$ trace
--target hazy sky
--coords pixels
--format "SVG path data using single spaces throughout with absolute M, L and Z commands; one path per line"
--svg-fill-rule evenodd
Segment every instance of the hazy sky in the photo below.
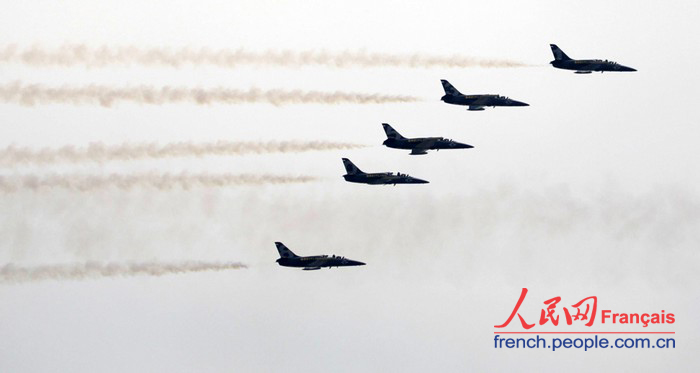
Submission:
M 12 145 L 38 150 L 72 145 L 234 141 L 333 141 L 367 146 L 355 149 L 284 153 L 43 164 L 0 164 L 2 177 L 163 173 L 255 174 L 317 177 L 316 181 L 303 184 L 180 188 L 106 188 L 86 192 L 57 188 L 0 192 L 0 263 L 28 267 L 54 264 L 199 261 L 242 262 L 249 268 L 221 272 L 0 284 L 0 372 L 92 371 L 212 371 L 580 371 L 603 370 L 695 371 L 700 367 L 699 276 L 700 217 L 698 128 L 700 9 L 696 1 L 590 1 L 585 3 L 565 1 L 344 2 L 208 1 L 7 2 L 0 13 L 0 54 L 6 47 L 51 49 L 66 44 L 115 47 L 264 51 L 371 52 L 417 56 L 455 56 L 515 61 L 528 67 L 452 68 L 285 66 L 249 64 L 231 68 L 208 65 L 37 66 L 16 61 L 0 62 L 0 87 L 18 82 L 52 87 L 97 85 L 119 88 L 139 86 L 347 92 L 418 97 L 419 102 L 375 104 L 143 104 L 122 102 L 106 107 L 95 104 L 20 104 L 0 99 L 0 152 Z M 523 287 L 531 290 L 521 312 L 532 323 L 546 300 L 559 295 L 566 304 L 596 294 L 600 307 L 618 312 L 674 312 L 676 350 L 510 350 L 493 348 L 493 326 L 506 320 Z M 384 121 L 408 137 L 443 136 L 473 145 L 475 149 L 434 152 L 414 157 L 403 151 L 382 147 Z M 306 272 L 277 266 L 274 241 L 282 241 L 299 255 L 335 254 L 366 262 L 368 266 Z M 440 79 L 448 79 L 464 93 L 499 93 L 532 105 L 472 112 L 440 102 Z M 636 73 L 579 75 L 551 68 L 549 43 L 556 43 L 572 58 L 607 58 L 638 69 Z M 400 171 L 431 181 L 429 185 L 371 186 L 344 183 L 341 157 L 351 158 L 363 171 Z M 620 327 L 596 324 L 596 331 L 619 331 Z

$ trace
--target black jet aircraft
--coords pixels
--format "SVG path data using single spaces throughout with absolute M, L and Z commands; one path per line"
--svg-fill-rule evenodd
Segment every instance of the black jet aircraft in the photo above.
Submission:
M 303 270 L 317 270 L 327 266 L 330 270 L 331 267 L 350 266 L 361 266 L 366 263 L 350 260 L 343 257 L 334 255 L 330 256 L 326 255 L 311 256 L 301 257 L 296 255 L 281 242 L 275 242 L 280 257 L 276 262 L 281 266 L 303 268 Z
M 399 173 L 395 174 L 390 172 L 382 173 L 366 173 L 362 171 L 347 158 L 342 158 L 347 174 L 343 175 L 344 179 L 349 182 L 371 184 L 371 185 L 406 184 L 421 184 L 428 183 L 428 181 L 412 177 L 406 174 Z
M 462 105 L 469 106 L 468 110 L 473 111 L 480 111 L 489 106 L 493 107 L 500 106 L 529 106 L 529 104 L 511 99 L 503 96 L 492 94 L 465 95 L 460 92 L 446 80 L 441 80 L 445 93 L 441 100 L 449 104 Z
M 575 70 L 575 74 L 588 74 L 594 71 L 599 71 L 602 73 L 606 71 L 631 72 L 638 71 L 635 69 L 630 67 L 624 66 L 612 61 L 595 59 L 593 60 L 577 60 L 569 58 L 556 44 L 550 44 L 551 49 L 555 59 L 549 63 L 556 68 L 570 70 Z
M 386 134 L 387 138 L 382 144 L 388 147 L 398 149 L 410 149 L 411 151 L 410 155 L 426 155 L 428 150 L 453 149 L 463 149 L 474 148 L 470 145 L 461 143 L 441 137 L 417 138 L 405 138 L 387 123 L 383 123 L 382 125 Z

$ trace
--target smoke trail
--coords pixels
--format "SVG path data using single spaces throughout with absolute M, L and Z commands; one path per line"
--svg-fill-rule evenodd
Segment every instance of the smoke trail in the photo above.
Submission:
M 119 88 L 97 85 L 74 87 L 65 86 L 57 88 L 52 88 L 37 84 L 24 84 L 20 82 L 16 82 L 0 86 L 0 98 L 3 102 L 14 103 L 30 106 L 38 104 L 63 103 L 78 104 L 98 104 L 110 108 L 115 102 L 125 101 L 144 104 L 159 105 L 171 103 L 189 102 L 200 105 L 220 103 L 226 104 L 267 103 L 277 106 L 288 104 L 369 104 L 415 102 L 420 98 L 410 96 L 373 94 L 345 92 L 327 92 L 292 90 L 261 90 L 254 88 L 243 90 L 220 88 L 207 88 L 163 87 L 157 88 L 142 86 Z
M 0 62 L 17 62 L 35 66 L 71 66 L 80 65 L 88 67 L 102 67 L 110 65 L 170 66 L 176 68 L 186 65 L 209 65 L 227 68 L 233 68 L 243 65 L 268 65 L 288 67 L 298 67 L 312 65 L 341 68 L 360 67 L 461 68 L 473 67 L 494 68 L 507 68 L 529 66 L 525 63 L 504 59 L 487 59 L 455 55 L 451 56 L 442 56 L 419 54 L 400 54 L 370 53 L 363 50 L 339 52 L 317 51 L 306 51 L 296 52 L 291 50 L 254 52 L 242 49 L 232 50 L 223 49 L 213 50 L 206 48 L 180 48 L 176 49 L 166 48 L 111 47 L 105 46 L 94 48 L 78 44 L 71 44 L 51 49 L 34 46 L 30 48 L 20 49 L 15 45 L 6 46 L 0 53 Z
M 50 265 L 33 267 L 18 267 L 12 264 L 6 264 L 0 268 L 0 283 L 17 283 L 50 280 L 74 280 L 103 277 L 120 277 L 144 275 L 151 276 L 161 276 L 171 274 L 210 271 L 219 271 L 248 268 L 245 264 L 229 262 L 220 263 L 212 262 L 189 261 L 178 263 L 159 263 L 155 262 L 133 263 L 106 263 L 90 262 L 79 264 Z
M 145 173 L 129 175 L 112 174 L 107 176 L 83 175 L 60 175 L 38 176 L 33 175 L 17 176 L 0 176 L 0 192 L 10 193 L 25 189 L 32 190 L 38 190 L 48 188 L 61 188 L 79 191 L 89 191 L 112 187 L 126 190 L 141 187 L 154 188 L 162 190 L 168 190 L 176 188 L 188 189 L 195 187 L 222 187 L 242 185 L 282 184 L 299 183 L 305 183 L 317 180 L 309 176 L 288 176 L 266 175 L 236 174 L 211 175 L 205 174 L 165 174 Z
M 338 142 L 316 141 L 242 142 L 216 141 L 218 142 L 200 143 L 183 142 L 160 145 L 155 143 L 129 144 L 125 143 L 120 145 L 110 146 L 100 143 L 90 143 L 87 147 L 79 148 L 72 146 L 66 146 L 58 148 L 44 148 L 36 151 L 26 147 L 20 148 L 12 146 L 0 150 L 0 164 L 34 163 L 79 162 L 89 161 L 98 162 L 117 160 L 132 160 L 150 158 L 183 157 L 190 156 L 200 157 L 210 155 L 235 155 L 273 153 L 284 153 L 314 151 L 354 149 L 364 147 L 364 145 Z

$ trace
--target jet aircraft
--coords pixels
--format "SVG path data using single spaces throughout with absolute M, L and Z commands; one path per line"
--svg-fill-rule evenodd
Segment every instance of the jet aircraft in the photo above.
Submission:
M 387 138 L 382 144 L 388 147 L 398 149 L 410 149 L 411 151 L 410 155 L 426 155 L 428 150 L 453 149 L 463 149 L 474 148 L 470 145 L 461 143 L 441 137 L 417 138 L 405 138 L 387 123 L 383 123 L 382 125 L 386 134 Z
M 403 184 L 421 184 L 428 183 L 428 181 L 412 177 L 406 174 L 399 173 L 395 174 L 390 172 L 382 173 L 366 173 L 362 171 L 347 158 L 342 158 L 347 174 L 343 175 L 344 179 L 349 182 L 361 183 L 374 185 Z
M 549 63 L 556 68 L 570 70 L 575 70 L 575 74 L 589 74 L 594 71 L 599 71 L 602 73 L 605 71 L 631 72 L 638 71 L 635 69 L 630 67 L 624 66 L 612 61 L 595 59 L 593 60 L 577 60 L 569 58 L 556 44 L 550 44 L 551 49 L 555 59 Z
M 304 270 L 317 270 L 327 266 L 330 270 L 331 267 L 350 266 L 360 266 L 365 265 L 365 263 L 347 259 L 343 257 L 333 255 L 329 257 L 328 255 L 308 256 L 302 257 L 295 254 L 282 243 L 280 242 L 274 242 L 279 253 L 280 257 L 276 262 L 281 266 L 302 268 Z
M 460 92 L 446 80 L 441 80 L 442 86 L 446 94 L 440 99 L 449 104 L 462 105 L 469 106 L 468 111 L 480 111 L 489 106 L 493 107 L 500 106 L 529 106 L 529 104 L 511 99 L 503 96 L 492 94 L 465 95 Z

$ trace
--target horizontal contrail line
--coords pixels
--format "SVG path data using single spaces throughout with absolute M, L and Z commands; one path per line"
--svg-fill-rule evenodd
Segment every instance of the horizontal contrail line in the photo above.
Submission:
M 74 280 L 104 277 L 120 277 L 144 275 L 151 276 L 161 276 L 171 274 L 210 271 L 221 271 L 247 268 L 245 264 L 230 262 L 213 262 L 187 261 L 186 262 L 174 263 L 143 262 L 139 263 L 107 263 L 91 262 L 75 264 L 66 264 L 25 267 L 19 267 L 9 263 L 0 267 L 0 283 L 17 283 L 50 280 Z
M 310 176 L 290 176 L 268 175 L 238 174 L 218 174 L 220 175 L 182 173 L 178 174 L 167 174 L 145 173 L 141 174 L 112 174 L 104 176 L 100 175 L 57 175 L 39 176 L 33 175 L 11 176 L 0 176 L 0 192 L 9 193 L 16 192 L 20 190 L 39 190 L 51 188 L 57 188 L 70 189 L 78 191 L 88 191 L 112 187 L 126 190 L 141 187 L 168 190 L 176 188 L 187 189 L 197 187 L 223 187 L 245 185 L 286 184 L 311 182 L 318 179 Z
M 304 51 L 281 50 L 277 51 L 269 50 L 258 52 L 241 49 L 177 48 L 140 48 L 132 46 L 112 47 L 106 46 L 94 47 L 78 44 L 68 44 L 54 48 L 47 48 L 36 46 L 21 48 L 15 45 L 8 45 L 0 50 L 0 62 L 16 62 L 34 66 L 70 66 L 101 67 L 112 65 L 168 66 L 176 68 L 187 65 L 195 66 L 204 65 L 233 68 L 243 65 L 264 65 L 288 67 L 321 66 L 340 68 L 363 67 L 454 68 L 480 67 L 485 68 L 508 68 L 529 66 L 524 63 L 506 59 L 489 59 L 456 55 L 448 56 L 431 55 L 422 53 L 408 54 L 375 53 L 362 50 L 337 52 L 308 50 Z
M 244 90 L 221 88 L 194 88 L 165 86 L 157 88 L 146 86 L 136 86 L 122 88 L 100 85 L 48 87 L 40 84 L 26 84 L 19 82 L 0 85 L 0 101 L 8 103 L 17 103 L 28 106 L 40 104 L 98 104 L 105 107 L 109 107 L 118 102 L 129 102 L 153 105 L 158 105 L 187 102 L 200 105 L 223 104 L 267 103 L 277 106 L 288 104 L 371 104 L 416 102 L 422 99 L 412 96 L 356 93 L 339 91 L 333 92 L 290 90 L 262 90 L 255 88 Z
M 102 143 L 91 143 L 86 147 L 65 146 L 58 148 L 44 148 L 35 150 L 25 147 L 9 146 L 0 150 L 0 165 L 7 165 L 29 163 L 41 164 L 63 162 L 73 163 L 82 162 L 101 162 L 119 160 L 153 159 L 171 157 L 201 157 L 211 155 L 235 155 L 277 153 L 288 153 L 314 151 L 355 149 L 365 147 L 364 145 L 339 142 L 317 141 L 288 141 L 248 142 L 218 141 L 203 143 L 183 142 L 164 144 L 151 143 L 111 145 L 106 145 Z

